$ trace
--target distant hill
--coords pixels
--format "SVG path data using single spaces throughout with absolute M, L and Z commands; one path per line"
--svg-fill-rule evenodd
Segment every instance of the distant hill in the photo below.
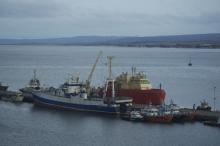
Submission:
M 220 48 L 220 33 L 215 33 L 217 34 L 205 34 L 183 35 L 179 35 L 163 36 L 141 37 L 116 36 L 81 36 L 64 38 L 60 38 L 38 39 L 0 39 L 0 45 L 54 45 L 102 45 L 123 46 L 128 46 L 149 47 L 180 47 L 187 48 L 191 47 L 202 48 Z

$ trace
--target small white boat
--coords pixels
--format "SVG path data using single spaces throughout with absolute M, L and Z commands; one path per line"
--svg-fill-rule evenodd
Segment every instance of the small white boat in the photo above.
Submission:
M 132 111 L 128 112 L 122 116 L 122 119 L 132 121 L 143 121 L 144 118 L 139 111 Z

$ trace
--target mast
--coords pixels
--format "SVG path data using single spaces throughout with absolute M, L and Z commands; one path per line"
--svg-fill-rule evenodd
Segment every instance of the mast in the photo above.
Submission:
M 106 94 L 107 92 L 107 91 L 109 83 L 113 84 L 112 85 L 112 97 L 114 102 L 115 94 L 115 90 L 114 83 L 115 81 L 112 76 L 112 59 L 115 57 L 111 56 L 106 57 L 108 58 L 109 71 L 109 75 L 107 79 L 106 86 Z
M 34 69 L 33 71 L 34 75 L 33 78 L 35 81 L 36 77 L 36 69 Z
M 136 73 L 136 67 L 132 66 L 132 75 L 133 77 Z
M 216 99 L 215 94 L 216 86 L 214 86 L 214 99 L 213 97 L 214 101 L 214 112 L 215 110 L 215 103 Z
M 106 58 L 108 58 L 109 72 L 109 74 L 108 79 L 112 79 L 112 62 L 113 56 L 109 56 Z

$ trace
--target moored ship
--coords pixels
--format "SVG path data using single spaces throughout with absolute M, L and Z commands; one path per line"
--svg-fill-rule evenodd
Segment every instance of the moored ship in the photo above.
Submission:
M 148 104 L 156 105 L 160 105 L 163 103 L 164 103 L 166 92 L 165 94 L 165 90 L 161 89 L 161 87 L 158 89 L 152 88 L 152 86 L 149 80 L 147 79 L 146 74 L 145 74 L 142 72 L 136 72 L 136 68 L 132 67 L 132 74 L 127 73 L 123 73 L 117 77 L 116 76 L 115 85 L 115 92 L 116 96 L 128 96 L 133 98 L 133 104 L 136 105 L 150 105 Z M 107 91 L 107 95 L 111 95 L 111 93 L 110 89 L 108 93 Z
M 33 78 L 31 78 L 28 84 L 28 86 L 23 88 L 19 89 L 22 93 L 24 97 L 23 101 L 28 102 L 33 102 L 32 93 L 34 91 L 38 91 L 42 89 L 40 83 L 39 79 L 36 77 L 36 70 L 34 70 L 33 73 L 34 73 Z
M 93 66 L 88 78 L 85 83 L 79 80 L 79 77 L 72 77 L 58 88 L 50 88 L 38 91 L 35 91 L 32 93 L 35 103 L 38 104 L 46 106 L 66 109 L 73 110 L 83 111 L 96 112 L 102 113 L 117 114 L 121 112 L 122 108 L 123 107 L 132 102 L 132 98 L 130 97 L 121 97 L 115 96 L 114 79 L 110 77 L 106 80 L 106 86 L 104 92 L 101 96 L 92 94 L 90 86 L 91 78 L 94 71 L 96 65 L 101 54 L 101 52 L 100 52 Z M 111 87 L 111 91 L 112 93 L 110 97 L 106 93 L 108 92 L 109 86 L 108 88 L 109 83 L 112 83 Z
M 7 91 L 8 87 L 9 86 L 2 85 L 1 81 L 0 84 L 0 91 Z
M 120 111 L 120 104 L 125 103 L 129 103 L 133 100 L 132 99 L 127 97 L 121 98 L 113 96 L 111 97 L 106 97 L 108 96 L 102 97 L 95 97 L 87 96 L 85 85 L 81 82 L 80 83 L 79 78 L 75 78 L 77 79 L 71 81 L 71 84 L 64 84 L 60 86 L 61 87 L 56 89 L 54 88 L 50 88 L 40 91 L 36 91 L 32 93 L 33 95 L 34 102 L 37 104 L 46 106 L 72 110 L 96 112 L 114 114 L 118 114 Z
M 173 115 L 171 113 L 167 111 L 163 111 L 158 108 L 155 107 L 151 105 L 149 106 L 147 106 L 141 110 L 141 114 L 143 115 L 144 119 L 146 122 L 161 123 L 171 123 L 173 118 Z

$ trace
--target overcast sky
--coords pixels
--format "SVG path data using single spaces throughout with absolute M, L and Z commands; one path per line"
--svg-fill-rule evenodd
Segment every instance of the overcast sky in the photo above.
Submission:
M 93 35 L 140 36 L 171 35 L 176 34 L 190 34 L 213 33 L 220 33 L 220 0 L 0 0 L 0 38 L 36 38 L 59 37 L 64 37 L 84 35 Z

